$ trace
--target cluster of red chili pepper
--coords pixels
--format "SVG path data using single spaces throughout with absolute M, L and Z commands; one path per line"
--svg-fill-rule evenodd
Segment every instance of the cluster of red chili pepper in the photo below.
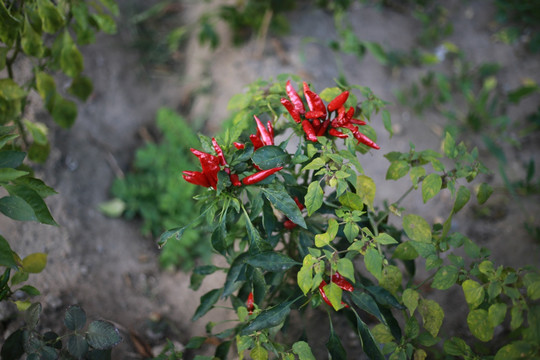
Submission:
M 183 178 L 187 181 L 193 184 L 217 189 L 218 176 L 218 172 L 223 169 L 228 175 L 233 186 L 250 185 L 255 184 L 267 178 L 271 175 L 283 169 L 283 167 L 278 167 L 266 170 L 262 170 L 253 164 L 258 171 L 245 177 L 240 182 L 238 174 L 233 174 L 226 160 L 222 149 L 214 137 L 212 140 L 212 144 L 217 155 L 209 154 L 192 148 L 191 152 L 199 158 L 203 172 L 195 171 L 183 171 Z M 257 135 L 251 135 L 250 138 L 254 146 L 255 150 L 263 146 L 274 144 L 274 132 L 270 120 L 267 124 L 268 129 L 264 127 L 261 121 L 254 115 L 257 126 Z M 244 144 L 236 142 L 232 144 L 239 150 L 246 148 Z
M 307 139 L 314 142 L 318 141 L 317 136 L 324 136 L 327 132 L 328 135 L 340 138 L 347 138 L 348 134 L 343 133 L 339 128 L 350 130 L 358 142 L 366 145 L 375 149 L 380 149 L 380 147 L 368 137 L 359 131 L 357 125 L 366 125 L 364 121 L 353 118 L 355 109 L 351 106 L 347 111 L 344 105 L 349 96 L 349 92 L 345 91 L 336 96 L 326 107 L 318 94 L 310 90 L 309 85 L 303 81 L 303 88 L 305 97 L 310 111 L 306 112 L 303 101 L 294 88 L 289 80 L 286 84 L 286 91 L 289 99 L 282 98 L 281 103 L 287 110 L 295 122 L 300 123 L 306 135 Z M 333 112 L 336 115 L 332 118 Z
M 332 277 L 332 282 L 339 286 L 342 290 L 350 292 L 354 291 L 354 287 L 338 272 L 336 272 Z M 326 294 L 324 290 L 324 286 L 328 285 L 327 284 L 323 279 L 319 286 L 319 291 L 323 300 L 330 306 L 332 306 L 332 305 Z M 345 306 L 345 307 L 349 307 L 347 304 L 342 301 L 341 304 Z

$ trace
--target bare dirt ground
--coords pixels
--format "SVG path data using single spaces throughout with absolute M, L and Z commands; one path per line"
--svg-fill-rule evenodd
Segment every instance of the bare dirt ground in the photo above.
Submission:
M 156 109 L 168 105 L 191 119 L 202 118 L 211 119 L 207 127 L 209 133 L 217 131 L 230 96 L 258 78 L 266 78 L 282 73 L 298 73 L 318 89 L 333 85 L 338 73 L 333 55 L 324 44 L 336 37 L 332 16 L 312 6 L 303 5 L 289 15 L 292 30 L 288 36 L 278 38 L 268 37 L 264 43 L 254 39 L 238 49 L 223 45 L 214 52 L 199 47 L 195 39 L 190 42 L 183 53 L 182 69 L 179 73 L 153 71 L 140 65 L 140 55 L 131 45 L 134 39 L 126 17 L 119 18 L 119 33 L 114 36 L 100 36 L 96 44 L 85 48 L 85 73 L 94 81 L 94 93 L 88 102 L 80 105 L 78 120 L 71 130 L 54 129 L 52 136 L 53 151 L 46 165 L 37 169 L 37 175 L 60 193 L 48 199 L 48 204 L 60 227 L 16 223 L 1 219 L 2 234 L 13 242 L 17 253 L 46 252 L 50 255 L 45 272 L 29 279 L 45 294 L 39 299 L 45 308 L 44 327 L 59 328 L 65 307 L 71 304 L 80 304 L 92 318 L 103 318 L 114 322 L 121 330 L 124 341 L 115 351 L 114 359 L 142 359 L 141 352 L 133 343 L 134 334 L 144 343 L 155 345 L 164 341 L 155 321 L 171 325 L 168 335 L 184 345 L 191 335 L 204 334 L 204 324 L 210 319 L 226 319 L 232 315 L 216 309 L 195 324 L 190 321 L 201 294 L 220 285 L 222 278 L 208 278 L 197 293 L 189 289 L 189 274 L 162 272 L 157 265 L 158 251 L 153 240 L 142 236 L 138 230 L 138 223 L 106 218 L 97 209 L 99 204 L 109 199 L 109 188 L 116 175 L 129 170 L 134 150 L 143 143 L 137 132 L 141 127 L 152 126 Z M 449 39 L 465 51 L 473 62 L 495 61 L 503 65 L 502 76 L 506 89 L 516 88 L 526 76 L 540 82 L 540 62 L 538 56 L 530 56 L 519 47 L 493 43 L 490 25 L 492 10 L 487 1 L 453 2 L 451 16 L 454 23 L 454 34 Z M 523 229 L 524 214 L 539 214 L 539 196 L 525 198 L 520 206 L 502 192 L 495 195 L 492 205 L 502 209 L 500 217 L 488 219 L 476 218 L 472 210 L 465 211 L 455 219 L 455 227 L 493 251 L 496 261 L 506 265 L 540 264 L 540 245 Z M 436 134 L 444 123 L 443 119 L 431 115 L 422 120 L 417 118 L 406 108 L 390 106 L 397 134 L 389 140 L 379 118 L 373 121 L 383 151 L 370 153 L 361 160 L 367 173 L 379 184 L 378 199 L 396 200 L 408 186 L 407 181 L 382 184 L 388 163 L 383 154 L 393 150 L 407 151 L 410 140 L 420 149 L 440 147 Z M 366 6 L 352 8 L 350 15 L 360 39 L 379 42 L 386 48 L 410 49 L 420 28 L 416 21 L 400 13 Z M 383 99 L 394 101 L 394 92 L 418 77 L 420 69 L 409 68 L 391 73 L 369 56 L 362 61 L 352 56 L 343 56 L 343 66 L 350 83 L 368 86 Z M 420 194 L 414 193 L 404 205 L 412 212 L 426 216 L 430 221 L 445 217 L 451 204 L 448 196 L 442 194 L 423 207 Z M 509 153 L 509 173 L 523 178 L 522 162 L 538 155 L 539 137 L 526 138 L 525 151 Z M 518 117 L 532 112 L 538 102 L 537 98 L 526 102 L 513 115 Z M 182 17 L 191 22 L 200 10 L 198 6 L 186 5 Z M 191 98 L 193 91 L 210 82 L 211 92 Z M 451 310 L 446 320 L 455 331 L 467 331 L 452 323 Z M 131 10 L 131 1 L 120 1 L 121 7 L 128 14 Z M 501 180 L 495 175 L 489 180 L 500 190 Z M 319 39 L 320 43 L 303 44 L 307 36 Z M 18 323 L 7 322 L 5 337 Z M 50 123 L 45 113 L 37 113 L 39 120 Z

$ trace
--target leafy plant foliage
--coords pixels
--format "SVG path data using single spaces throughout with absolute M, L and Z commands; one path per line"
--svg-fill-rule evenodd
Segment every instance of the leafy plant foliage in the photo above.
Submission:
M 496 265 L 489 259 L 489 251 L 476 245 L 473 240 L 451 229 L 452 218 L 472 199 L 483 204 L 493 191 L 487 183 L 480 184 L 473 193 L 469 185 L 480 174 L 489 172 L 479 160 L 477 148 L 470 150 L 447 131 L 440 152 L 429 149 L 418 151 L 412 144 L 408 152 L 391 152 L 385 155 L 389 162 L 386 181 L 408 178 L 412 185 L 398 200 L 377 205 L 377 183 L 365 173 L 357 156 L 379 146 L 361 144 L 360 129 L 374 141 L 375 133 L 369 125 L 353 127 L 344 118 L 359 125 L 376 119 L 383 113 L 385 103 L 365 87 L 329 88 L 317 94 L 304 84 L 303 99 L 282 76 L 275 83 L 258 81 L 245 94 L 232 97 L 231 107 L 245 109 L 243 115 L 235 116 L 223 135 L 215 139 L 201 138 L 201 150 L 191 150 L 200 160 L 202 171 L 184 171 L 186 181 L 208 188 L 196 199 L 201 205 L 200 217 L 212 228 L 212 246 L 215 253 L 224 256 L 229 265 L 224 268 L 208 265 L 194 269 L 192 281 L 199 282 L 201 277 L 219 271 L 226 273 L 224 284 L 204 294 L 192 319 L 197 320 L 216 307 L 219 299 L 228 299 L 237 319 L 229 329 L 214 331 L 214 322 L 207 325 L 207 338 L 220 339 L 214 356 L 225 359 L 234 342 L 238 358 L 254 358 L 313 359 L 310 343 L 319 339 L 280 337 L 292 319 L 305 316 L 307 307 L 326 309 L 331 320 L 326 347 L 332 358 L 346 358 L 346 350 L 333 325 L 335 317 L 342 315 L 348 318 L 366 355 L 372 359 L 399 359 L 453 356 L 498 359 L 539 356 L 538 313 L 540 270 L 532 266 L 516 269 Z M 443 307 L 429 295 L 434 291 L 447 291 L 453 287 L 461 288 L 461 298 L 469 310 L 466 321 L 470 334 L 461 337 L 445 337 Z M 453 204 L 445 221 L 434 224 L 402 207 L 401 201 L 417 189 L 425 204 L 444 191 L 450 192 Z M 162 233 L 160 244 L 179 240 L 194 223 Z M 196 337 L 188 344 L 187 349 L 196 349 L 205 342 L 206 337 Z M 243 117 L 265 102 L 267 112 Z M 502 326 L 511 336 L 497 337 L 495 330 Z M 277 96 L 288 111 L 274 110 Z M 389 115 L 383 115 L 387 128 L 391 129 Z M 345 118 L 345 105 L 351 109 Z M 350 131 L 339 132 L 345 125 Z M 319 136 L 311 137 L 314 128 Z M 268 121 L 266 127 L 258 118 Z

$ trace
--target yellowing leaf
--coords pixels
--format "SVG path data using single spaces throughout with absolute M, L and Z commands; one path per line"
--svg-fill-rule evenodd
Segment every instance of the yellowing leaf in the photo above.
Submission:
M 27 256 L 22 260 L 23 266 L 24 271 L 31 273 L 40 273 L 45 267 L 47 263 L 47 254 L 43 253 L 35 253 Z

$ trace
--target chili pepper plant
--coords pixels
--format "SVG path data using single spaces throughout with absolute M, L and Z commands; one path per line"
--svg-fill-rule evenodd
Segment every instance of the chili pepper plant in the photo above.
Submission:
M 220 325 L 209 322 L 206 336 L 193 337 L 186 349 L 199 348 L 209 337 L 216 346 L 215 357 L 222 359 L 234 352 L 243 359 L 247 354 L 254 359 L 314 359 L 310 345 L 323 341 L 332 359 L 347 359 L 342 330 L 333 324 L 340 315 L 348 319 L 366 356 L 372 359 L 398 359 L 455 356 L 467 359 L 486 358 L 504 359 L 540 355 L 539 319 L 540 275 L 535 267 L 516 269 L 495 265 L 489 258 L 489 251 L 480 247 L 465 235 L 451 231 L 452 219 L 473 196 L 469 184 L 480 174 L 489 172 L 478 159 L 478 151 L 456 143 L 450 134 L 445 135 L 441 153 L 430 149 L 418 151 L 412 144 L 408 152 L 390 152 L 384 156 L 390 161 L 386 177 L 390 182 L 409 175 L 411 187 L 393 202 L 378 200 L 375 181 L 364 172 L 362 164 L 372 159 L 368 152 L 385 151 L 376 142 L 375 132 L 368 124 L 381 118 L 386 128 L 391 129 L 389 113 L 383 107 L 387 104 L 365 87 L 341 85 L 318 92 L 308 83 L 279 77 L 277 82 L 259 82 L 242 95 L 233 97 L 231 108 L 239 109 L 222 135 L 211 139 L 201 135 L 201 147 L 190 151 L 200 161 L 200 168 L 183 170 L 183 180 L 208 189 L 194 199 L 202 204 L 199 219 L 205 220 L 212 229 L 211 241 L 214 253 L 225 258 L 227 267 L 208 265 L 194 268 L 191 287 L 197 288 L 204 276 L 221 271 L 227 273 L 224 284 L 204 294 L 192 319 L 198 319 L 227 300 L 233 320 Z M 445 312 L 431 294 L 461 287 L 458 295 L 469 310 L 466 320 L 469 333 L 457 335 L 443 328 Z M 425 204 L 442 191 L 448 191 L 455 201 L 442 224 L 430 224 L 421 216 L 405 209 L 401 203 L 406 196 L 421 196 Z M 330 337 L 323 339 L 291 334 L 308 334 L 299 319 L 313 313 L 310 308 L 328 312 Z M 182 241 L 182 234 L 191 224 L 163 233 L 159 242 Z M 473 190 L 479 203 L 485 202 L 493 190 L 488 184 L 480 184 Z M 348 354 L 353 359 L 360 354 Z

